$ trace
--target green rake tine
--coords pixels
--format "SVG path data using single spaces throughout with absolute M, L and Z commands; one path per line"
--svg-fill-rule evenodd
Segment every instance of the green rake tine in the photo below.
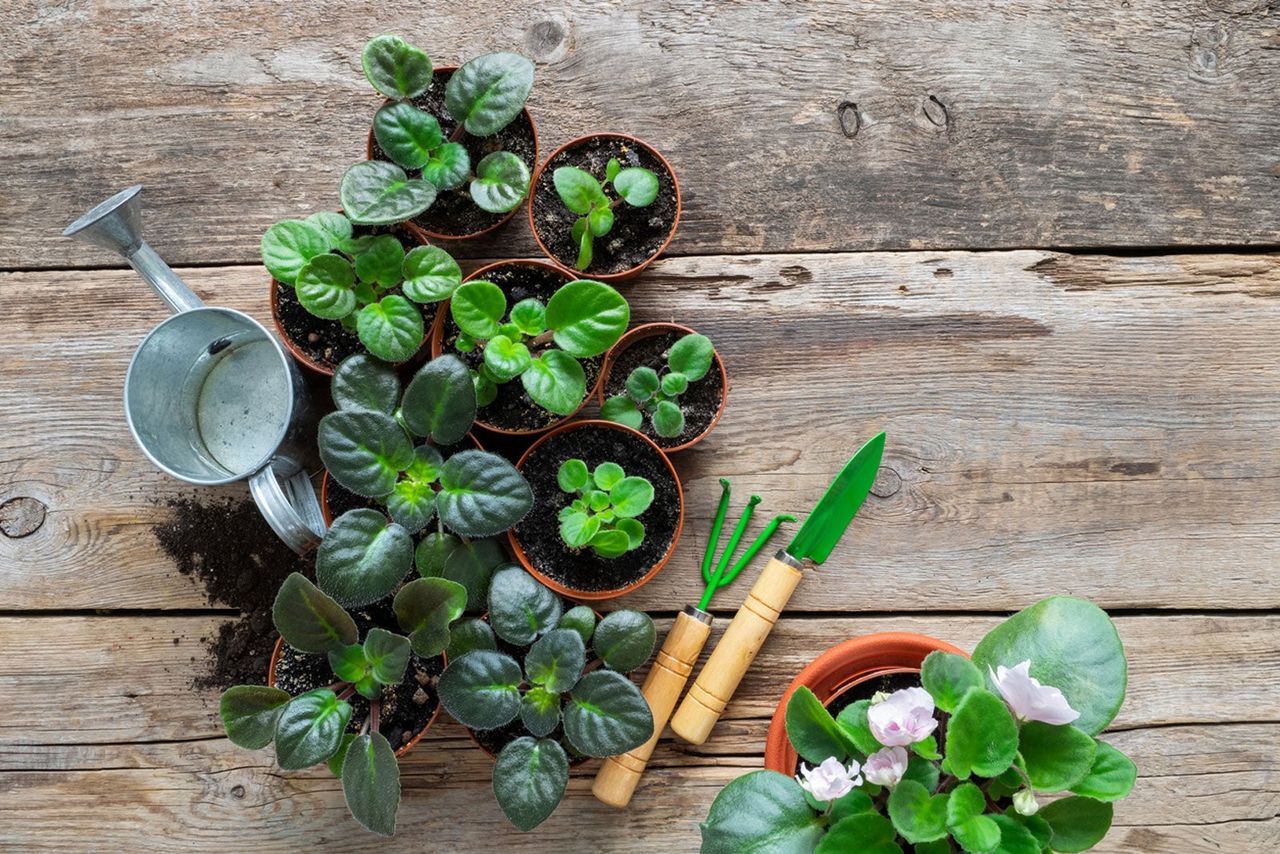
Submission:
M 711 566 L 715 552 L 718 546 L 722 527 L 730 499 L 730 482 L 723 477 L 718 480 L 723 488 L 718 508 L 708 540 L 701 568 L 702 576 L 705 584 L 710 584 L 712 579 Z

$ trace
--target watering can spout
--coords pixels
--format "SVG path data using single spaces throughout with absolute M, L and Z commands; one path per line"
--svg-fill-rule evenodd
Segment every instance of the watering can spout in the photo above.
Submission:
M 143 185 L 135 185 L 116 194 L 92 208 L 66 227 L 61 234 L 120 254 L 175 312 L 179 313 L 201 307 L 203 303 L 199 298 L 159 255 L 142 238 L 141 194 Z

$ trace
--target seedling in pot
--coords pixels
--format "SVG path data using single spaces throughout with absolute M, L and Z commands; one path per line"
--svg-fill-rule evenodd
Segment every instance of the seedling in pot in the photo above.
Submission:
M 296 770 L 325 763 L 340 780 L 351 815 L 365 827 L 382 835 L 393 835 L 400 796 L 399 771 L 394 749 L 379 729 L 385 691 L 405 681 L 411 653 L 427 658 L 440 655 L 451 642 L 450 625 L 463 612 L 467 591 L 456 583 L 441 578 L 415 579 L 399 589 L 392 603 L 401 634 L 379 627 L 369 628 L 361 639 L 355 620 L 342 607 L 299 573 L 292 573 L 281 586 L 273 606 L 273 622 L 286 643 L 299 652 L 327 655 L 336 682 L 293 696 L 278 687 L 235 685 L 220 697 L 220 715 L 229 740 L 242 748 L 259 749 L 274 743 L 277 763 L 283 770 Z M 357 693 L 369 701 L 369 715 L 354 732 L 350 726 L 353 712 L 350 698 Z
M 588 172 L 578 167 L 568 166 L 558 167 L 553 174 L 553 183 L 561 200 L 570 211 L 580 216 L 572 226 L 571 234 L 573 242 L 579 249 L 575 266 L 579 270 L 586 270 L 592 263 L 594 238 L 605 237 L 612 229 L 614 221 L 614 208 L 624 203 L 637 208 L 650 206 L 658 196 L 659 181 L 655 173 L 642 167 L 623 167 L 615 157 L 607 161 L 604 185 Z M 617 198 L 611 198 L 605 188 L 611 186 Z
M 568 547 L 575 549 L 589 547 L 600 557 L 615 558 L 639 547 L 644 541 L 645 527 L 638 519 L 650 506 L 654 497 L 653 485 L 645 478 L 625 475 L 624 469 L 615 462 L 602 462 L 592 472 L 581 459 L 567 459 L 558 469 L 558 483 L 563 492 L 576 496 L 572 502 L 559 512 L 560 536 Z
M 685 415 L 679 404 L 679 397 L 686 392 L 690 384 L 703 379 L 710 369 L 715 353 L 710 338 L 696 333 L 682 337 L 672 345 L 667 355 L 667 367 L 661 374 L 651 367 L 641 366 L 634 369 L 625 382 L 626 393 L 608 398 L 601 407 L 601 417 L 637 429 L 642 428 L 646 416 L 650 419 L 655 433 L 664 438 L 675 438 L 685 431 Z
M 344 208 L 356 223 L 387 224 L 407 220 L 424 213 L 435 201 L 438 193 L 468 191 L 475 205 L 490 213 L 504 213 L 515 208 L 527 194 L 530 177 L 529 165 L 509 151 L 492 151 L 473 165 L 466 147 L 459 142 L 465 132 L 478 137 L 491 137 L 512 122 L 522 111 L 533 83 L 533 64 L 523 56 L 505 52 L 487 54 L 463 64 L 451 76 L 445 90 L 445 107 L 457 127 L 446 139 L 438 118 L 412 102 L 433 86 L 433 66 L 426 53 L 395 35 L 380 35 L 369 41 L 362 52 L 362 64 L 366 77 L 376 90 L 390 99 L 374 116 L 374 137 L 392 162 L 369 160 L 351 166 L 341 180 L 340 195 Z
M 519 718 L 529 734 L 507 743 L 498 754 L 493 773 L 493 790 L 503 812 L 518 829 L 528 831 L 549 817 L 563 797 L 568 780 L 570 757 L 560 742 L 547 736 L 562 727 L 566 745 L 579 755 L 597 757 L 617 755 L 645 743 L 653 733 L 653 718 L 647 703 L 637 687 L 622 674 L 644 665 L 652 653 L 655 639 L 654 625 L 647 615 L 634 611 L 616 611 L 597 624 L 590 609 L 580 606 L 565 612 L 563 600 L 521 569 L 512 566 L 494 575 L 489 593 L 489 622 L 450 650 L 449 663 L 438 684 L 442 705 L 456 720 L 475 731 L 504 727 Z M 527 648 L 522 660 L 498 650 L 498 638 L 515 648 Z M 588 669 L 588 648 L 603 666 Z
M 579 360 L 597 356 L 608 350 L 622 335 L 629 321 L 629 303 L 611 286 L 594 280 L 575 280 L 562 285 L 545 304 L 532 297 L 509 306 L 502 288 L 487 280 L 477 280 L 464 283 L 456 290 L 450 304 L 451 317 L 460 331 L 454 346 L 461 352 L 483 350 L 483 363 L 474 376 L 479 406 L 485 406 L 497 396 L 497 386 L 519 378 L 528 397 L 537 405 L 557 415 L 570 415 L 581 406 L 587 393 L 585 372 Z

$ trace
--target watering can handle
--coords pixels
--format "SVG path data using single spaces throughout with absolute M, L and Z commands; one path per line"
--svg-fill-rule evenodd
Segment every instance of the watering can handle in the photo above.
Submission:
M 252 496 L 264 518 L 279 537 L 295 552 L 303 554 L 315 548 L 322 540 L 325 526 L 320 506 L 314 489 L 305 471 L 299 471 L 287 478 L 279 479 L 269 463 L 253 475 L 248 482 Z

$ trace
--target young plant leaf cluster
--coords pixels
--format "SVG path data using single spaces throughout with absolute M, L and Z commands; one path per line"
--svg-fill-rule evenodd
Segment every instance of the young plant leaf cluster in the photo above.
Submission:
M 500 150 L 490 152 L 473 165 L 466 147 L 459 141 L 465 133 L 478 137 L 491 137 L 511 123 L 523 109 L 533 83 L 534 66 L 527 58 L 508 52 L 490 53 L 467 62 L 453 73 L 445 88 L 445 106 L 456 128 L 446 139 L 438 117 L 417 106 L 413 100 L 429 90 L 434 80 L 432 63 L 426 53 L 395 35 L 379 35 L 368 42 L 362 52 L 362 67 L 371 85 L 390 100 L 376 112 L 373 124 L 374 137 L 392 162 L 369 160 L 352 165 L 341 178 L 340 195 L 343 208 L 355 223 L 388 224 L 411 219 L 427 210 L 441 192 L 462 192 L 465 187 L 475 205 L 490 213 L 504 213 L 515 208 L 528 193 L 530 167 L 514 153 Z
M 519 719 L 529 733 L 508 743 L 498 755 L 493 774 L 493 791 L 504 814 L 519 830 L 528 831 L 549 817 L 562 799 L 568 781 L 570 757 L 565 745 L 577 755 L 603 757 L 626 752 L 646 742 L 653 733 L 654 720 L 643 694 L 624 674 L 644 664 L 652 654 L 656 634 L 651 618 L 641 612 L 614 611 L 598 623 L 592 610 L 582 605 L 566 610 L 561 598 L 516 566 L 495 573 L 488 594 L 489 621 L 473 620 L 459 625 L 448 651 L 449 663 L 439 682 L 440 701 L 455 719 L 474 730 L 495 729 Z M 498 649 L 498 641 L 525 650 L 522 659 Z M 602 666 L 591 670 L 588 659 L 598 660 Z M 563 744 L 551 735 L 563 731 Z
M 519 378 L 528 397 L 537 405 L 557 415 L 570 415 L 580 407 L 587 394 L 585 370 L 579 360 L 604 354 L 621 336 L 629 323 L 629 307 L 626 300 L 611 286 L 594 280 L 575 280 L 562 285 L 545 304 L 534 298 L 523 299 L 510 307 L 503 289 L 488 280 L 475 280 L 462 284 L 454 293 L 450 306 L 451 315 L 460 332 L 454 347 L 461 353 L 483 350 L 483 363 L 474 375 L 478 406 L 485 406 L 496 398 L 498 386 Z
M 667 364 L 662 373 L 649 366 L 642 365 L 634 369 L 625 382 L 626 393 L 608 398 L 601 407 L 601 417 L 637 429 L 641 428 L 646 417 L 650 419 L 655 432 L 663 438 L 675 438 L 685 431 L 685 414 L 679 403 L 680 396 L 686 392 L 690 384 L 704 378 L 709 371 L 714 357 L 714 348 L 710 339 L 703 335 L 694 333 L 684 336 L 675 342 L 666 354 Z
M 285 220 L 272 225 L 262 237 L 261 252 L 265 267 L 278 282 L 294 288 L 299 302 L 310 314 L 323 319 L 339 321 L 348 330 L 355 332 L 367 351 L 389 362 L 406 361 L 418 351 L 425 333 L 424 321 L 418 305 L 436 303 L 449 298 L 461 282 L 461 271 L 453 257 L 436 246 L 417 246 L 406 252 L 398 238 L 390 234 L 353 236 L 352 220 L 340 213 L 321 212 L 300 220 Z
M 1112 803 L 1128 795 L 1136 779 L 1136 766 L 1118 750 L 1096 737 L 1116 715 L 1126 692 L 1126 661 L 1114 626 L 1101 610 L 1082 600 L 1059 597 L 1044 600 L 999 625 L 979 643 L 972 659 L 935 651 L 923 663 L 921 688 L 905 689 L 928 697 L 927 710 L 948 714 L 943 745 L 932 734 L 936 721 L 920 728 L 920 695 L 911 695 L 908 728 L 919 727 L 917 734 L 904 737 L 902 728 L 886 729 L 875 698 L 852 703 L 834 718 L 808 688 L 797 689 L 786 709 L 787 736 L 803 761 L 828 768 L 807 773 L 805 782 L 773 771 L 757 771 L 735 780 L 718 795 L 702 828 L 704 854 L 758 850 L 787 851 L 943 854 L 957 850 L 978 854 L 1031 854 L 1086 851 L 1102 840 L 1111 825 Z M 1078 716 L 1073 723 L 1053 724 L 1039 720 L 1022 693 L 1004 693 L 993 668 L 1008 667 L 1030 660 L 1035 682 L 1023 682 L 1024 691 L 1052 694 L 1055 687 Z M 1058 798 L 1041 808 L 1035 796 L 1050 793 Z M 812 774 L 835 783 L 814 788 Z M 830 792 L 832 800 L 818 800 L 817 790 Z
M 412 654 L 427 658 L 440 655 L 451 642 L 450 626 L 462 613 L 468 596 L 463 586 L 442 578 L 420 578 L 403 585 L 394 597 L 393 607 L 401 634 L 379 627 L 370 627 L 360 639 L 356 622 L 338 603 L 297 572 L 283 582 L 273 605 L 273 622 L 287 644 L 299 652 L 326 655 L 336 683 L 293 696 L 275 687 L 239 685 L 226 690 L 220 698 L 220 715 L 229 740 L 246 749 L 259 749 L 274 744 L 277 763 L 283 770 L 296 770 L 325 763 L 341 780 L 347 804 L 354 818 L 371 831 L 390 836 L 394 831 L 400 796 L 400 777 L 394 749 L 378 729 L 384 689 L 404 682 Z M 353 710 L 349 698 L 356 693 L 369 700 L 369 716 L 357 732 L 350 727 Z
M 601 558 L 615 558 L 639 547 L 644 542 L 645 528 L 638 518 L 650 507 L 654 498 L 654 488 L 646 478 L 626 475 L 621 465 L 608 461 L 600 463 L 592 472 L 581 459 L 571 458 L 562 463 L 557 474 L 559 488 L 564 492 L 575 496 L 574 500 L 559 512 L 560 534 L 563 542 L 572 549 L 589 547 Z
M 656 200 L 659 190 L 659 181 L 655 173 L 642 167 L 623 167 L 615 157 L 607 161 L 604 185 L 586 170 L 571 166 L 558 167 L 553 174 L 553 184 L 561 200 L 572 213 L 580 215 L 572 227 L 571 236 L 579 251 L 575 266 L 579 270 L 585 270 L 592 264 L 594 240 L 607 235 L 613 229 L 615 208 L 624 202 L 633 207 L 646 207 Z M 610 185 L 617 197 L 612 199 L 605 189 Z
M 415 558 L 414 537 L 436 520 L 436 530 L 416 549 L 419 574 L 440 575 L 450 563 L 460 566 L 460 581 L 472 575 L 468 588 L 475 590 L 477 573 L 483 575 L 495 562 L 492 543 L 483 548 L 475 538 L 493 537 L 519 522 L 532 506 L 532 491 L 522 475 L 502 456 L 477 450 L 457 451 L 445 458 L 440 449 L 464 440 L 476 414 L 475 390 L 468 368 L 455 356 L 442 356 L 421 367 L 401 393 L 399 380 L 389 365 L 359 354 L 344 361 L 335 372 L 331 390 L 339 410 L 322 418 L 319 428 L 319 453 L 331 476 L 348 490 L 381 503 L 387 512 L 364 508 L 348 511 L 334 521 L 317 552 L 316 571 L 319 586 L 345 606 L 361 606 L 386 596 L 403 580 Z

